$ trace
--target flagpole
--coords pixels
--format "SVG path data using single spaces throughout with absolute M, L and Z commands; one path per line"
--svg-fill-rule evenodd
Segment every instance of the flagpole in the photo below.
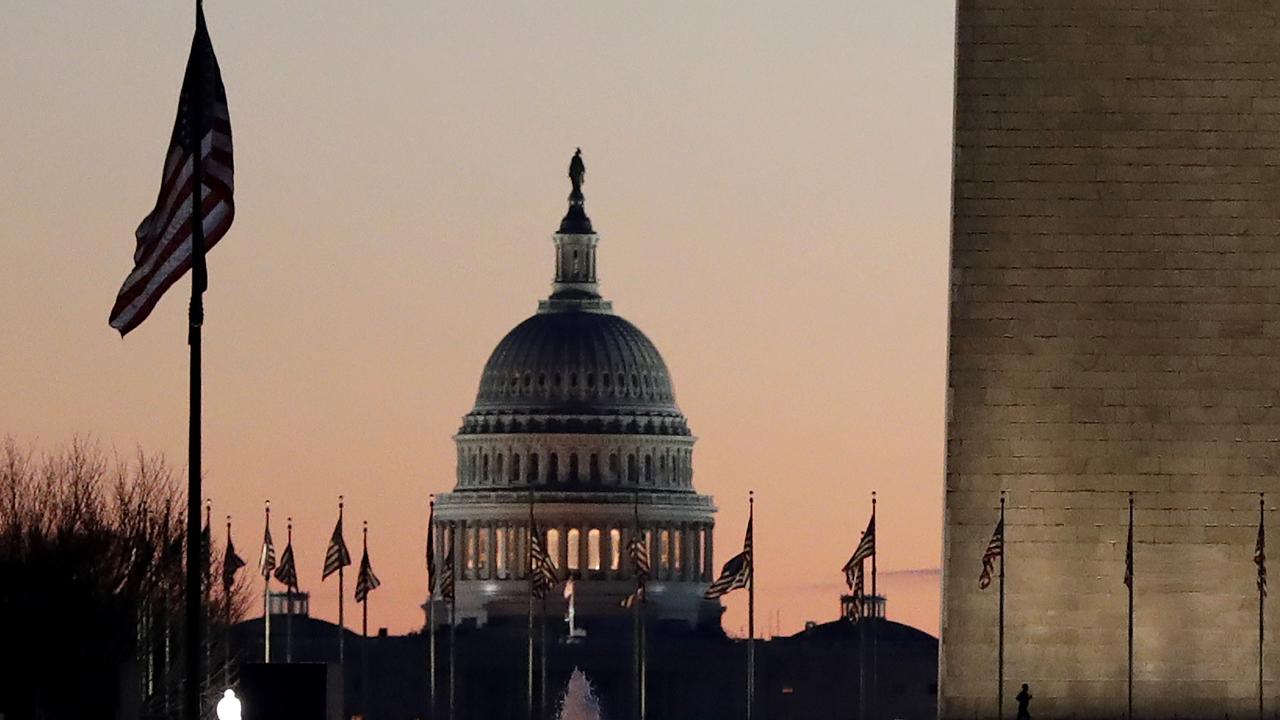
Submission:
M 746 719 L 751 720 L 755 694 L 755 557 L 756 553 L 754 539 L 752 537 L 752 546 L 749 558 L 750 566 L 750 574 L 748 588 L 748 617 L 749 633 L 747 673 L 747 696 Z M 749 517 L 748 526 L 753 527 L 754 503 L 754 490 L 749 492 Z
M 1264 669 L 1264 608 L 1265 592 L 1263 583 L 1259 581 L 1258 586 L 1258 710 L 1259 720 L 1264 720 L 1264 700 L 1263 691 Z M 1259 550 L 1264 550 L 1265 514 L 1265 493 L 1260 493 L 1259 506 L 1260 510 L 1259 521 Z M 1259 579 L 1263 580 L 1263 565 L 1259 565 Z M 1265 555 L 1259 558 L 1265 563 Z
M 534 612 L 532 535 L 534 531 L 534 495 L 530 491 L 529 500 L 529 507 L 528 540 L 526 544 L 527 575 L 529 588 L 528 593 L 527 624 L 528 643 L 527 652 L 527 715 L 530 720 L 535 720 L 534 651 Z
M 224 634 L 224 685 L 230 686 L 230 644 L 232 617 L 231 606 L 231 587 L 224 584 L 225 625 Z M 232 546 L 231 539 L 231 516 L 227 514 L 226 519 L 227 553 L 231 551 Z
M 339 577 L 338 586 L 338 608 L 339 612 L 338 635 L 339 662 L 340 668 L 345 668 L 344 640 L 345 630 L 344 601 L 344 565 L 339 562 L 338 573 Z M 343 495 L 339 495 L 339 527 L 341 527 L 343 518 L 344 500 Z M 345 539 L 342 544 L 345 546 Z M 345 678 L 345 670 L 343 674 Z
M 456 541 L 456 527 L 454 521 L 450 521 L 450 534 L 449 551 L 453 565 L 454 578 L 452 581 L 455 585 L 454 591 L 450 593 L 449 604 L 450 633 L 449 652 L 449 687 L 448 691 L 449 703 L 449 720 L 455 720 L 456 714 L 456 585 L 457 562 Z
M 212 608 L 210 600 L 212 592 L 211 574 L 212 558 L 211 499 L 206 499 L 205 510 L 205 522 L 204 527 L 207 531 L 207 538 L 204 530 L 201 535 L 201 560 L 204 577 L 204 583 L 202 593 L 202 598 L 205 608 Z M 204 617 L 205 630 L 203 646 L 204 654 L 205 688 L 212 688 L 212 672 L 210 632 L 212 627 L 211 622 L 211 617 Z
M 1000 513 L 1001 543 L 999 578 L 999 609 L 998 632 L 998 687 L 997 698 L 998 712 L 997 717 L 1003 720 L 1004 657 L 1005 613 L 1005 556 L 1008 548 L 1004 538 L 1005 531 L 1004 526 L 1006 498 L 1002 489 L 1000 499 Z
M 203 221 L 203 138 L 187 137 L 192 149 L 192 191 L 191 212 L 192 243 L 191 258 L 192 266 L 191 300 L 189 308 L 190 394 L 187 529 L 186 620 L 187 645 L 186 682 L 184 701 L 186 720 L 198 720 L 200 716 L 200 654 L 196 650 L 201 643 L 201 606 L 199 560 L 200 530 L 199 525 L 202 473 L 201 418 L 201 329 L 204 317 L 203 293 L 207 287 L 207 275 Z M 203 18 L 201 0 L 196 0 L 197 32 Z M 204 124 L 188 122 L 188 130 Z
M 362 614 L 361 667 L 361 689 L 362 707 L 366 718 L 369 713 L 369 701 L 368 668 L 367 599 L 367 591 L 361 602 Z M 363 557 L 367 557 L 367 521 L 363 521 L 362 528 L 362 545 Z
M 1128 720 L 1133 720 L 1133 651 L 1134 629 L 1134 580 L 1130 571 L 1130 581 L 1128 585 L 1128 665 L 1127 669 L 1128 679 Z M 1130 544 L 1132 536 L 1134 517 L 1134 500 L 1132 490 L 1129 494 L 1129 526 Z
M 266 571 L 263 578 L 264 586 L 264 662 L 269 664 L 271 661 L 271 645 L 270 620 L 271 616 L 270 607 L 270 596 L 269 585 L 271 572 Z M 270 513 L 270 502 L 268 498 L 265 503 L 266 528 L 269 533 Z M 263 551 L 265 553 L 265 544 Z
M 293 605 L 293 583 L 286 583 L 286 663 L 292 663 L 292 627 Z M 292 525 L 292 517 L 287 517 L 287 548 L 291 549 Z M 294 572 L 296 575 L 296 568 Z
M 429 629 L 429 710 L 428 717 L 432 720 L 436 720 L 437 702 L 437 637 L 434 613 L 435 584 L 436 580 L 434 569 L 435 569 L 434 518 L 434 494 L 430 494 L 429 510 L 428 545 L 431 552 L 428 558 L 431 575 L 429 579 L 429 590 L 427 602 L 427 617 Z
M 548 703 L 548 660 L 546 624 L 547 602 L 545 593 L 541 599 L 540 630 L 540 675 L 539 714 L 540 720 L 546 720 Z
M 871 579 L 872 583 L 872 607 L 870 631 L 872 636 L 872 716 L 878 718 L 880 713 L 879 700 L 878 671 L 878 633 L 879 617 L 876 612 L 878 602 L 877 577 L 878 538 L 873 535 L 873 549 L 871 557 L 872 567 Z M 877 496 L 873 489 L 872 494 L 872 511 L 871 522 L 874 529 L 878 532 L 876 524 Z
M 642 613 L 645 600 L 641 594 L 634 603 L 633 614 L 633 653 L 634 669 L 635 713 L 637 720 L 645 720 L 645 692 L 643 672 L 644 662 L 644 634 Z M 633 493 L 633 537 L 631 546 L 640 541 L 641 532 L 638 514 L 638 493 Z M 638 591 L 641 586 L 639 567 L 635 562 L 634 553 L 630 553 L 632 557 L 633 572 L 636 577 Z

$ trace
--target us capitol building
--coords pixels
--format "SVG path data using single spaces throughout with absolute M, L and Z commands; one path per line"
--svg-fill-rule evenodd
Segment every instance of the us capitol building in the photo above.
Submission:
M 539 302 L 536 313 L 516 326 L 498 343 L 484 367 L 475 404 L 455 436 L 457 448 L 456 487 L 436 500 L 436 550 L 442 552 L 449 522 L 454 524 L 458 547 L 456 595 L 457 622 L 484 626 L 497 618 L 524 617 L 528 607 L 528 534 L 531 509 L 561 578 L 574 577 L 576 614 L 589 627 L 593 619 L 623 619 L 631 614 L 619 605 L 635 588 L 634 571 L 625 549 L 638 524 L 651 552 L 652 576 L 647 586 L 647 614 L 655 621 L 680 621 L 694 627 L 719 623 L 721 603 L 701 597 L 712 577 L 713 500 L 694 490 L 692 456 L 695 439 L 676 401 L 671 375 L 655 345 L 634 325 L 612 311 L 612 303 L 601 296 L 597 274 L 598 235 L 586 213 L 581 187 L 585 169 L 578 154 L 569 169 L 573 187 L 567 212 L 553 237 L 555 270 L 550 296 Z M 434 623 L 447 623 L 447 606 L 436 599 Z M 565 604 L 559 591 L 548 596 L 553 608 Z

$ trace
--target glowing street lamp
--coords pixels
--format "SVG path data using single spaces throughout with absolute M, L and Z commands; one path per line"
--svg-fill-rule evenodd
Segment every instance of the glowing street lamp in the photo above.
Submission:
M 224 696 L 216 705 L 216 713 L 218 720 L 241 720 L 241 703 L 232 689 L 226 689 Z

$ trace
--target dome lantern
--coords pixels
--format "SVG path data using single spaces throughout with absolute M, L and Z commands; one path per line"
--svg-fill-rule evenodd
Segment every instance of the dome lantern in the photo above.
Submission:
M 600 297 L 596 268 L 596 249 L 599 239 L 584 208 L 585 198 L 581 190 L 585 177 L 585 167 L 579 147 L 571 160 L 568 174 L 572 187 L 568 200 L 569 206 L 557 232 L 553 237 L 556 255 L 555 274 L 551 296 L 540 304 L 539 312 L 557 312 L 570 310 L 608 312 L 612 305 Z

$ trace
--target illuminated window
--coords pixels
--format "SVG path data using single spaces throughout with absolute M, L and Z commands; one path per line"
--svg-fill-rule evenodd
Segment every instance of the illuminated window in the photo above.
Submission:
M 509 576 L 508 550 L 509 546 L 509 529 L 505 527 L 501 527 L 496 530 L 495 539 L 495 549 L 497 576 L 504 579 Z
M 488 577 L 489 564 L 489 529 L 482 527 L 476 529 L 475 533 L 477 538 L 476 549 L 476 573 L 475 577 L 483 579 Z
M 599 529 L 593 528 L 588 532 L 588 569 L 598 571 L 601 567 L 601 549 L 600 545 L 601 535 Z
M 576 570 L 580 569 L 579 545 L 580 541 L 580 531 L 576 528 L 570 528 L 566 534 L 567 565 L 569 570 Z
M 672 533 L 672 539 L 673 543 L 672 552 L 673 569 L 675 573 L 679 574 L 682 569 L 683 531 L 677 530 Z
M 616 571 L 620 569 L 621 563 L 621 545 L 622 541 L 620 529 L 615 528 L 610 530 L 610 562 L 609 566 L 610 570 Z
M 697 532 L 697 538 L 695 548 L 697 555 L 695 565 L 695 575 L 699 580 L 703 574 L 702 569 L 707 565 L 706 550 L 706 528 L 699 528 Z
M 466 577 L 474 577 L 476 541 L 475 528 L 471 527 L 464 530 L 464 563 L 466 571 Z
M 558 529 L 549 529 L 546 533 L 545 548 L 554 566 L 559 567 L 560 562 L 559 557 L 560 535 Z
M 665 573 L 671 566 L 670 561 L 670 534 L 668 530 L 662 529 L 660 536 L 660 571 Z

